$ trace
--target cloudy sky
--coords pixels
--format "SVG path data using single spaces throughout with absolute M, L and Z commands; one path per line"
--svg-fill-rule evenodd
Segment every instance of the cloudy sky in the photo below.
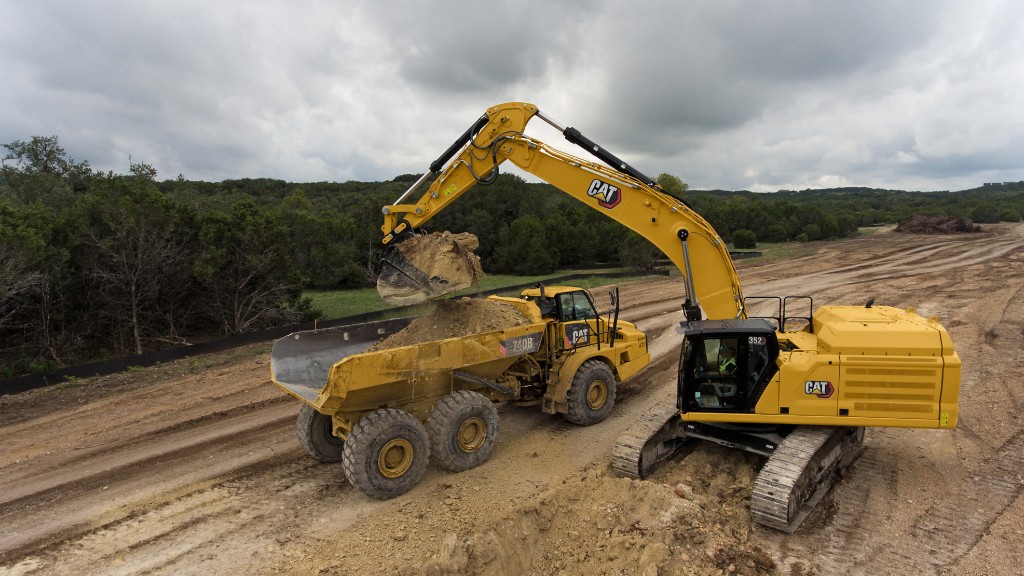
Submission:
M 844 186 L 937 190 L 970 188 L 989 181 L 1024 181 L 1024 3 L 1017 0 L 791 1 L 754 0 L 449 2 L 445 1 L 160 1 L 0 0 L 0 143 L 57 134 L 70 155 L 101 170 L 128 171 L 130 159 L 154 165 L 161 179 L 177 177 L 215 181 L 243 177 L 271 177 L 294 181 L 388 180 L 399 174 L 421 172 L 491 104 L 527 100 L 563 124 L 573 126 L 647 174 L 674 173 L 695 188 L 773 190 Z M 536 119 L 529 132 L 573 154 L 572 146 Z

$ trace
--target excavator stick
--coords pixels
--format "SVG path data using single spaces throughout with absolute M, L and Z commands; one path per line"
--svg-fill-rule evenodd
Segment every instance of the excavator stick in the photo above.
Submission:
M 479 282 L 483 275 L 479 259 L 473 252 L 480 244 L 476 236 L 466 233 L 460 234 L 440 233 L 414 235 L 389 247 L 382 258 L 377 280 L 377 290 L 383 300 L 396 305 L 416 304 L 467 288 Z

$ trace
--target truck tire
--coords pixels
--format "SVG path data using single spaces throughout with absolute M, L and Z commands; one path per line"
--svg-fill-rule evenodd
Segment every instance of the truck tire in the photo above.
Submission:
M 458 472 L 474 468 L 485 461 L 495 446 L 499 431 L 499 420 L 497 410 L 490 400 L 478 392 L 460 390 L 444 397 L 435 404 L 427 423 L 427 429 L 431 440 L 432 456 L 439 466 L 448 471 Z
M 381 408 L 364 417 L 355 425 L 344 446 L 342 463 L 345 475 L 349 482 L 366 494 L 376 499 L 385 500 L 401 495 L 416 485 L 422 477 L 429 459 L 429 440 L 424 426 L 408 412 L 390 408 Z
M 616 388 L 616 382 L 614 374 L 610 368 L 600 360 L 591 359 L 584 362 L 579 368 L 574 376 L 573 381 L 567 394 L 567 412 L 565 416 L 566 420 L 578 425 L 587 426 L 603 421 L 609 414 L 614 404 Z
M 320 462 L 325 463 L 341 462 L 343 449 L 345 443 L 343 439 L 333 435 L 332 430 L 332 417 L 318 412 L 311 405 L 303 404 L 297 418 L 297 434 L 299 443 L 308 454 Z

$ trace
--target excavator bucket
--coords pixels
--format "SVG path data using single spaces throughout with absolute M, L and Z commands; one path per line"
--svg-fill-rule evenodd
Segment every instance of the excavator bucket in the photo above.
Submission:
M 473 252 L 480 245 L 477 237 L 469 233 L 455 234 L 445 232 L 413 236 L 388 248 L 382 260 L 377 280 L 377 290 L 383 300 L 396 305 L 406 305 L 418 303 L 469 287 L 479 282 L 483 275 L 479 259 Z

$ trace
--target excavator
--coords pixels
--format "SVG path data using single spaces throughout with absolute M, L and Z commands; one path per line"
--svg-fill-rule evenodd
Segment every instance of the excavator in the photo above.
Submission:
M 650 178 L 571 127 L 564 126 L 528 103 L 511 102 L 491 107 L 459 137 L 395 203 L 383 208 L 383 255 L 378 283 L 382 290 L 411 300 L 435 298 L 449 287 L 462 286 L 473 278 L 446 278 L 446 272 L 461 267 L 436 266 L 436 255 L 403 248 L 403 244 L 424 233 L 423 225 L 473 187 L 495 182 L 500 165 L 507 161 L 636 232 L 660 249 L 680 271 L 685 291 L 675 398 L 656 406 L 622 434 L 613 449 L 612 464 L 617 474 L 644 479 L 662 462 L 702 439 L 767 457 L 755 481 L 751 501 L 751 515 L 759 524 L 792 533 L 833 483 L 838 471 L 854 459 L 862 446 L 864 427 L 955 428 L 962 366 L 948 334 L 936 318 L 924 318 L 911 309 L 877 306 L 871 301 L 859 306 L 815 306 L 810 296 L 745 297 L 727 245 L 710 224 L 681 199 L 665 192 Z M 597 160 L 588 160 L 565 153 L 525 133 L 526 124 L 536 116 Z M 433 181 L 414 203 L 403 203 L 432 177 Z M 750 308 L 769 309 L 767 315 L 754 316 Z

